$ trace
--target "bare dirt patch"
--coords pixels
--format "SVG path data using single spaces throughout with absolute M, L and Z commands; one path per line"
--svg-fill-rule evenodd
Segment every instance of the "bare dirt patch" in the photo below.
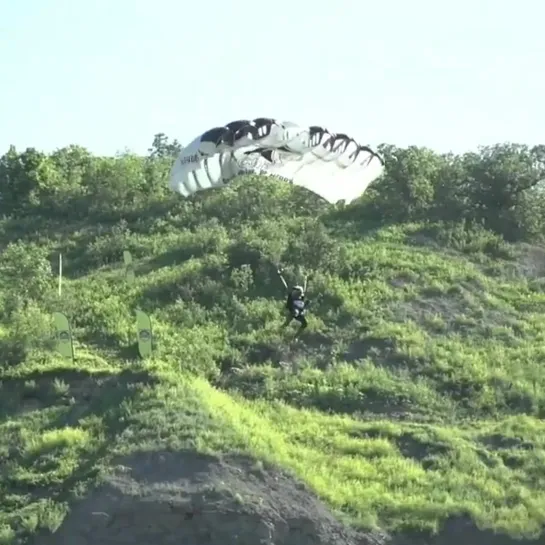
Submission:
M 55 534 L 37 538 L 33 545 L 224 545 L 379 545 L 383 539 L 356 531 L 338 521 L 333 515 L 306 487 L 284 472 L 240 456 L 220 459 L 191 452 L 178 453 L 143 453 L 120 460 L 116 470 L 86 499 L 75 505 Z

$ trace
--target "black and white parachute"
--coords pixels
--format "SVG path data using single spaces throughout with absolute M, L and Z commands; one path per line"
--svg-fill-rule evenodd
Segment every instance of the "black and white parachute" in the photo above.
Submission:
M 361 145 L 345 134 L 335 134 L 320 126 L 302 127 L 290 122 L 282 122 L 268 118 L 259 118 L 252 120 L 241 120 L 208 130 L 194 140 L 183 149 L 172 168 L 170 178 L 170 188 L 187 198 L 197 192 L 222 186 L 237 176 L 250 173 L 277 177 L 306 188 L 332 203 L 342 200 L 349 202 L 362 195 L 369 185 L 382 174 L 384 167 L 383 159 L 369 147 Z

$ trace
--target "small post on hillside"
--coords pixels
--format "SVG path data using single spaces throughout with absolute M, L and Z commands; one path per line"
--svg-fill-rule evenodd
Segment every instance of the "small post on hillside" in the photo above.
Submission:
M 58 296 L 61 297 L 62 295 L 62 253 L 59 253 L 59 264 L 58 283 Z

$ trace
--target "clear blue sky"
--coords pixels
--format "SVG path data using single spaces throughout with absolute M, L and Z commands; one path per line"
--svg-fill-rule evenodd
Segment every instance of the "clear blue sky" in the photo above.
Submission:
M 163 132 L 185 143 L 204 130 L 234 119 L 271 116 L 306 124 L 321 124 L 370 144 L 385 143 L 426 145 L 439 150 L 463 151 L 484 144 L 513 141 L 532 144 L 545 141 L 545 2 L 541 0 L 411 0 L 228 0 L 152 0 L 0 0 L 0 154 L 12 143 L 20 149 L 30 145 L 47 151 L 75 142 L 97 153 L 112 153 L 125 148 L 144 153 L 156 132 Z

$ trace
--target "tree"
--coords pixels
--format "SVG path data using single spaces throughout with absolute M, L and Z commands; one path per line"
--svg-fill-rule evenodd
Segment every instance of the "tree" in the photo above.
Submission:
M 523 218 L 535 224 L 536 215 L 543 217 L 541 225 L 545 227 L 545 209 L 536 210 L 536 204 L 540 208 L 540 192 L 533 191 L 545 178 L 544 146 L 538 146 L 531 149 L 527 146 L 514 144 L 500 144 L 481 149 L 480 153 L 468 153 L 464 155 L 464 165 L 469 183 L 468 187 L 475 219 L 482 221 L 485 226 L 511 239 L 519 238 L 524 233 L 535 232 L 537 226 L 525 226 Z M 529 199 L 529 194 L 534 194 L 537 200 Z M 528 207 L 533 208 L 533 212 L 529 213 Z
M 164 133 L 159 133 L 154 136 L 152 146 L 148 149 L 149 157 L 154 158 L 162 158 L 169 157 L 176 158 L 179 154 L 182 148 L 181 144 L 175 139 L 171 141 L 169 139 Z
M 9 151 L 0 158 L 0 193 L 2 213 L 7 215 L 20 213 L 39 200 L 40 189 L 48 185 L 51 172 L 51 165 L 47 156 L 33 148 L 28 148 L 19 154 L 14 146 L 10 146 Z
M 438 183 L 439 176 L 444 166 L 444 158 L 431 150 L 414 146 L 407 148 L 400 148 L 389 145 L 381 145 L 380 150 L 385 160 L 385 175 L 369 189 L 369 194 L 372 212 L 375 217 L 392 221 L 405 221 L 426 219 L 434 204 L 435 189 Z
M 52 288 L 54 281 L 51 272 L 51 265 L 45 248 L 34 244 L 19 242 L 9 244 L 2 253 L 0 257 L 0 278 L 3 286 L 10 287 L 6 292 L 8 299 L 3 301 L 2 310 L 5 315 L 13 311 L 21 305 L 26 305 L 30 300 L 39 301 L 44 299 Z

